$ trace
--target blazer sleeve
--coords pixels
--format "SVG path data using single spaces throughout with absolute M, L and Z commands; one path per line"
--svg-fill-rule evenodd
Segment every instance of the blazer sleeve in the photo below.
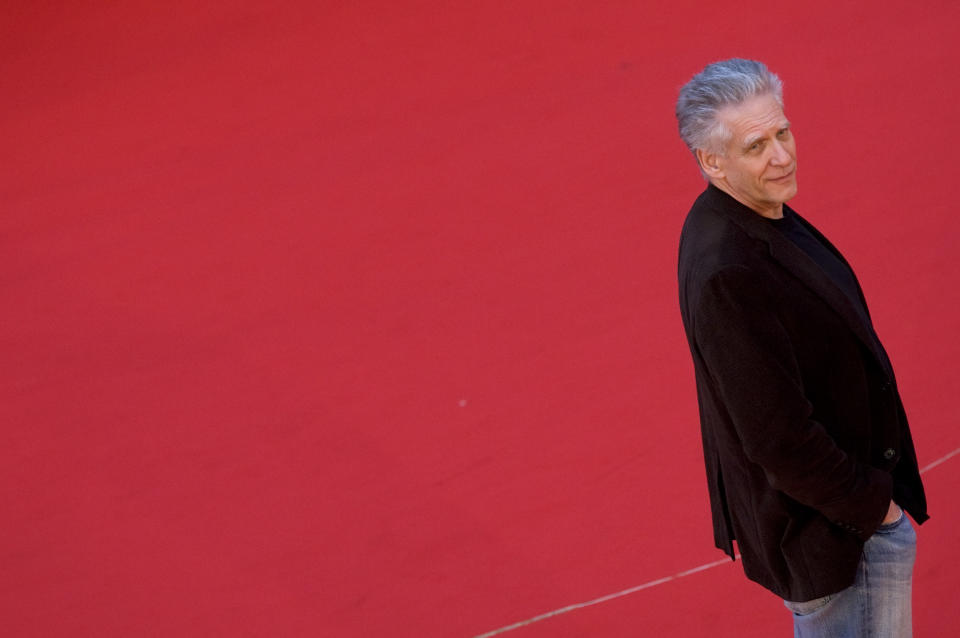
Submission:
M 822 425 L 810 417 L 814 409 L 804 394 L 803 381 L 790 338 L 772 307 L 770 293 L 764 280 L 746 266 L 736 265 L 723 268 L 704 284 L 695 315 L 695 340 L 709 377 L 734 428 L 747 458 L 762 468 L 771 486 L 799 502 L 817 510 L 840 527 L 866 540 L 882 522 L 892 496 L 892 478 L 889 473 L 856 461 L 840 448 Z

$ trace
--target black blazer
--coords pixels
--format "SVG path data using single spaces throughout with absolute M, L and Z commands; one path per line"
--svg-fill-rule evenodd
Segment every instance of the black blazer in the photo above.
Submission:
M 681 313 L 694 363 L 704 451 L 716 546 L 734 557 L 733 540 L 737 541 L 746 575 L 786 600 L 805 601 L 840 591 L 853 583 L 863 544 L 880 524 L 892 498 L 920 524 L 928 518 L 915 452 L 890 362 L 867 316 L 866 320 L 819 266 L 763 217 L 711 185 L 695 202 L 682 229 L 678 269 Z M 841 254 L 815 229 L 798 215 L 799 222 L 846 264 Z

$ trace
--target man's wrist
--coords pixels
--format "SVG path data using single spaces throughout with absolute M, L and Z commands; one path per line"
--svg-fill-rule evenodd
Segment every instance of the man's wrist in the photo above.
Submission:
M 898 521 L 903 514 L 903 511 L 896 503 L 891 500 L 887 513 L 885 517 L 882 522 L 882 524 L 888 524 Z

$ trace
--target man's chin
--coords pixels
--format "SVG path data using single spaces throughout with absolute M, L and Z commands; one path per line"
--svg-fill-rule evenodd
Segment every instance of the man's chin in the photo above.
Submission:
M 798 184 L 794 181 L 786 196 L 786 199 L 783 201 L 788 201 L 795 197 L 798 191 Z
M 798 186 L 795 180 L 782 185 L 778 184 L 779 188 L 776 189 L 777 195 L 777 199 L 782 202 L 787 202 L 797 195 Z

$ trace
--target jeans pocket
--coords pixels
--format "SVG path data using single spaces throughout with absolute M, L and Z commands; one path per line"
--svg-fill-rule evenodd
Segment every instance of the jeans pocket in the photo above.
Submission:
M 836 598 L 837 594 L 830 594 L 830 595 L 804 602 L 784 601 L 784 605 L 796 616 L 805 616 L 813 613 L 823 608 Z

